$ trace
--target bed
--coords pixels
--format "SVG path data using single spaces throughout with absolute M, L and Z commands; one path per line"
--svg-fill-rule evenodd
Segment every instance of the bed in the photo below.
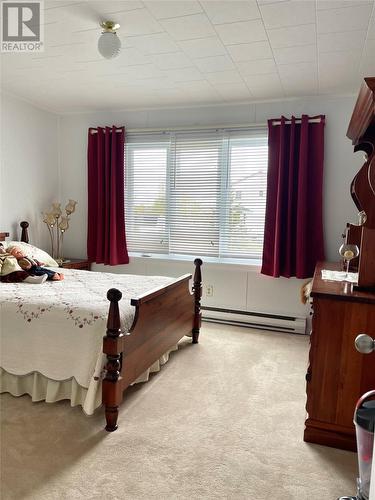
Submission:
M 2 348 L 1 371 L 8 384 L 19 383 L 19 379 L 12 379 L 12 373 L 31 377 L 45 376 L 51 381 L 68 382 L 86 390 L 91 399 L 86 408 L 89 415 L 100 402 L 105 408 L 106 430 L 110 432 L 117 430 L 118 413 L 124 390 L 157 365 L 162 364 L 179 341 L 186 335 L 191 336 L 193 345 L 198 343 L 201 320 L 200 302 L 202 290 L 201 259 L 194 259 L 195 269 L 191 294 L 189 287 L 191 273 L 177 278 L 124 275 L 69 269 L 64 269 L 65 280 L 58 282 L 47 282 L 40 285 L 31 285 L 23 283 L 0 283 L 1 300 L 0 304 Z M 21 225 L 22 229 L 21 241 L 28 242 L 28 223 L 24 221 Z M 0 240 L 4 241 L 6 233 L 0 233 Z M 99 387 L 101 394 L 98 398 L 95 394 Z

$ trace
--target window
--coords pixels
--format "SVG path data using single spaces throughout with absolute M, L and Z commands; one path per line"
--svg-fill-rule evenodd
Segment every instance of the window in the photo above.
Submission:
M 175 255 L 209 256 L 223 258 L 260 259 L 262 253 L 266 196 L 267 166 L 267 133 L 265 129 L 234 129 L 230 130 L 213 130 L 136 134 L 128 134 L 125 153 L 126 175 L 126 228 L 128 248 L 130 252 Z

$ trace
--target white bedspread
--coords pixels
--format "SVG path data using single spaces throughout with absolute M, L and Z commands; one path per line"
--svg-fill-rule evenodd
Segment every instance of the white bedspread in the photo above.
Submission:
M 160 286 L 172 282 L 173 278 L 125 275 L 64 269 L 65 280 L 58 282 L 46 282 L 40 285 L 21 283 L 14 284 L 0 283 L 0 325 L 1 345 L 0 366 L 10 374 L 23 375 L 33 372 L 38 372 L 52 380 L 61 381 L 74 378 L 80 386 L 88 389 L 93 377 L 98 379 L 103 365 L 102 338 L 105 334 L 109 302 L 105 297 L 109 288 L 119 288 L 124 296 L 119 303 L 122 329 L 126 333 L 132 325 L 135 309 L 129 304 L 131 299 Z

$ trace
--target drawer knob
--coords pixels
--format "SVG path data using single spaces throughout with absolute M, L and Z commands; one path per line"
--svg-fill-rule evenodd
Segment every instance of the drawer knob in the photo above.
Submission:
M 358 352 L 365 354 L 368 354 L 374 351 L 375 351 L 375 339 L 372 338 L 368 335 L 365 334 L 361 334 L 356 337 L 355 342 L 355 346 Z

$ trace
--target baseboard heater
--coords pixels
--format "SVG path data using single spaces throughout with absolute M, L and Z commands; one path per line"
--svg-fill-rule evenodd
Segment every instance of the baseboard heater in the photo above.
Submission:
M 260 329 L 276 331 L 282 331 L 291 333 L 302 334 L 306 334 L 306 318 L 279 315 L 255 312 L 219 308 L 202 306 L 202 318 L 204 321 L 241 326 Z

